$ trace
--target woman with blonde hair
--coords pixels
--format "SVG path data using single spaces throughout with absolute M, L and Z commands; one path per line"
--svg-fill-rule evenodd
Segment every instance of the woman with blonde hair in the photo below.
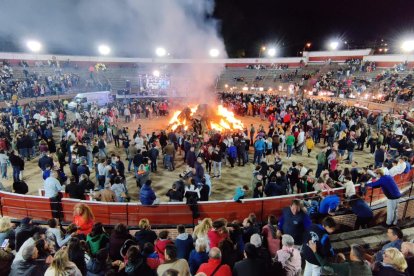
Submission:
M 377 264 L 373 271 L 373 275 L 384 276 L 389 275 L 402 276 L 409 275 L 405 272 L 408 266 L 403 254 L 398 249 L 394 248 L 389 248 L 384 251 L 383 256 L 383 262 Z
M 9 248 L 14 249 L 15 245 L 15 232 L 12 226 L 13 226 L 9 217 L 1 217 L 0 220 L 0 245 L 3 244 L 4 240 L 8 239 L 9 240 L 8 245 L 9 243 Z
M 40 153 L 47 153 L 49 150 L 47 142 L 43 139 L 39 142 L 39 149 Z
M 208 254 L 206 250 L 207 250 L 208 244 L 207 240 L 203 238 L 200 238 L 196 240 L 195 245 L 195 249 L 193 249 L 190 253 L 189 259 L 188 264 L 189 262 L 190 271 L 192 275 L 195 275 L 199 268 L 202 263 L 207 263 L 208 261 Z
M 207 243 L 206 252 L 209 252 L 210 248 L 209 246 L 209 242 L 208 233 L 211 228 L 213 223 L 211 218 L 204 218 L 195 228 L 192 234 L 193 240 L 196 242 L 197 239 L 205 239 Z
M 66 249 L 67 248 L 59 250 L 55 254 L 52 263 L 46 271 L 44 275 L 47 276 L 58 276 L 62 275 L 81 276 L 82 274 L 80 270 L 78 268 L 73 262 L 69 261 L 68 253 Z
M 140 248 L 144 248 L 145 243 L 149 242 L 150 243 L 154 244 L 155 241 L 158 237 L 156 233 L 152 230 L 151 231 L 151 226 L 149 221 L 147 218 L 143 218 L 139 221 L 138 225 L 139 229 L 135 234 L 135 239 L 140 247 Z
M 94 223 L 94 216 L 91 210 L 88 205 L 81 203 L 79 203 L 74 206 L 73 221 L 73 222 L 77 227 L 78 228 L 77 233 L 85 236 L 89 234 L 92 230 Z

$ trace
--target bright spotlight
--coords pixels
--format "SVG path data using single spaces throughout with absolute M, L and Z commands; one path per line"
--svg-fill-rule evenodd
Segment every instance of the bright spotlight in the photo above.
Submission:
M 273 57 L 276 55 L 276 49 L 274 48 L 269 48 L 267 52 L 268 56 Z
M 414 49 L 414 40 L 407 40 L 402 43 L 401 48 L 404 52 L 412 52 Z
M 31 41 L 28 41 L 26 45 L 27 45 L 28 49 L 33 52 L 39 52 L 41 50 L 42 46 L 40 42 L 33 40 L 29 40 Z
M 161 47 L 157 47 L 155 52 L 158 57 L 164 57 L 167 53 L 166 49 Z
M 160 76 L 160 71 L 156 70 L 153 71 L 153 76 L 158 77 Z
M 337 49 L 339 46 L 339 42 L 337 41 L 333 41 L 329 43 L 329 48 L 332 50 L 337 50 Z
M 219 51 L 219 50 L 214 48 L 209 51 L 209 55 L 212 57 L 218 57 L 220 52 Z
M 106 45 L 100 45 L 98 48 L 99 53 L 102 55 L 108 55 L 111 51 L 110 47 Z

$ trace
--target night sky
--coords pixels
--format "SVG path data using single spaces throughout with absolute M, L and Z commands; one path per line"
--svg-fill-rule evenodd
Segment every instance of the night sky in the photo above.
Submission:
M 330 1 L 324 0 L 304 1 L 286 0 L 282 1 L 276 0 L 216 0 L 215 17 L 221 21 L 221 32 L 224 39 L 229 56 L 234 57 L 244 56 L 249 57 L 258 57 L 262 45 L 274 44 L 280 49 L 279 56 L 296 56 L 303 48 L 306 42 L 312 42 L 311 50 L 325 50 L 327 41 L 333 38 L 340 38 L 348 43 L 350 48 L 379 47 L 382 38 L 392 52 L 398 51 L 398 44 L 402 36 L 409 34 L 414 34 L 414 0 L 354 0 Z M 344 44 L 342 48 L 349 48 Z
M 346 41 L 339 49 L 388 48 L 388 53 L 399 53 L 402 39 L 414 39 L 414 0 L 306 0 L 208 0 L 216 2 L 213 18 L 217 19 L 219 32 L 224 41 L 228 56 L 232 58 L 241 57 L 263 57 L 266 53 L 260 50 L 262 46 L 278 48 L 277 56 L 298 56 L 308 42 L 313 43 L 309 50 L 326 50 L 328 42 L 332 39 Z M 90 9 L 90 0 L 73 0 L 66 2 L 47 0 L 29 1 L 32 6 L 28 6 L 16 1 L 9 0 L 10 5 L 2 7 L 0 30 L 0 51 L 28 51 L 22 42 L 28 34 L 45 43 L 46 52 L 57 54 L 97 55 L 95 44 L 101 40 L 114 46 L 113 54 L 120 56 L 135 56 L 150 57 L 154 55 L 154 44 L 150 39 L 157 41 L 157 34 L 162 33 L 159 44 L 170 34 L 175 38 L 174 33 L 156 29 L 149 33 L 153 25 L 144 26 L 138 19 L 146 16 L 132 14 L 135 11 L 127 6 L 138 6 L 150 14 L 160 12 L 164 19 L 173 16 L 171 8 L 163 8 L 160 1 L 138 0 L 134 1 L 96 0 L 99 4 L 95 9 Z M 188 2 L 195 7 L 198 0 L 164 0 L 175 4 Z M 186 25 L 177 27 L 174 31 L 187 33 Z M 203 24 L 203 18 L 197 16 L 198 23 Z M 146 33 L 154 34 L 147 39 Z M 123 47 L 129 45 L 137 45 L 133 47 Z M 212 27 L 211 20 L 206 20 Z M 170 24 L 165 24 L 167 31 Z

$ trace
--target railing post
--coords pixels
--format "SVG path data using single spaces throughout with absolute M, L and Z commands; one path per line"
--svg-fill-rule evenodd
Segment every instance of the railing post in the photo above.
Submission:
M 263 217 L 264 209 L 264 201 L 262 197 L 261 202 L 261 221 L 263 222 L 264 221 Z
M 412 191 L 414 182 L 411 182 L 411 184 L 409 192 L 408 200 L 406 201 L 406 205 L 405 205 L 403 214 L 402 219 L 403 220 L 405 220 L 406 214 L 408 209 L 408 205 L 411 200 L 410 198 L 411 198 Z
M 371 190 L 370 202 L 369 206 L 371 207 L 372 205 L 373 197 L 373 193 L 374 189 L 372 187 Z

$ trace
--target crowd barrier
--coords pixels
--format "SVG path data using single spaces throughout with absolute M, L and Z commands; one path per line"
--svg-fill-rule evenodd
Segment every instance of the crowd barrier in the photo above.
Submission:
M 137 225 L 141 218 L 148 218 L 153 225 L 170 225 L 185 224 L 187 225 L 196 224 L 190 206 L 180 202 L 164 203 L 152 206 L 145 206 L 138 203 L 110 203 L 86 200 L 84 201 L 68 198 L 64 193 L 61 202 L 62 209 L 61 216 L 63 223 L 71 223 L 74 206 L 78 203 L 85 203 L 91 208 L 96 218 L 95 221 L 100 222 L 106 225 L 114 225 L 121 222 L 131 226 Z M 259 199 L 245 199 L 240 203 L 232 201 L 216 201 L 202 202 L 198 203 L 199 219 L 207 217 L 214 219 L 221 218 L 225 218 L 229 221 L 237 220 L 241 221 L 251 213 L 255 213 L 259 221 L 265 221 L 269 215 L 280 216 L 282 209 L 290 205 L 293 199 L 297 199 L 310 198 L 316 195 L 314 191 L 309 193 L 297 194 L 274 197 L 270 197 Z M 30 217 L 35 220 L 46 221 L 52 217 L 51 199 L 41 196 L 20 195 L 8 192 L 0 191 L 0 208 L 2 216 L 8 216 L 15 219 L 20 219 L 26 217 Z M 394 178 L 401 190 L 410 198 L 413 184 L 414 169 L 409 172 L 410 173 L 398 175 Z M 371 205 L 375 205 L 384 201 L 385 197 L 381 189 L 374 189 L 368 188 L 364 199 Z M 344 197 L 344 188 L 337 188 L 325 193 L 333 193 L 342 198 Z M 358 192 L 361 186 L 356 185 Z

